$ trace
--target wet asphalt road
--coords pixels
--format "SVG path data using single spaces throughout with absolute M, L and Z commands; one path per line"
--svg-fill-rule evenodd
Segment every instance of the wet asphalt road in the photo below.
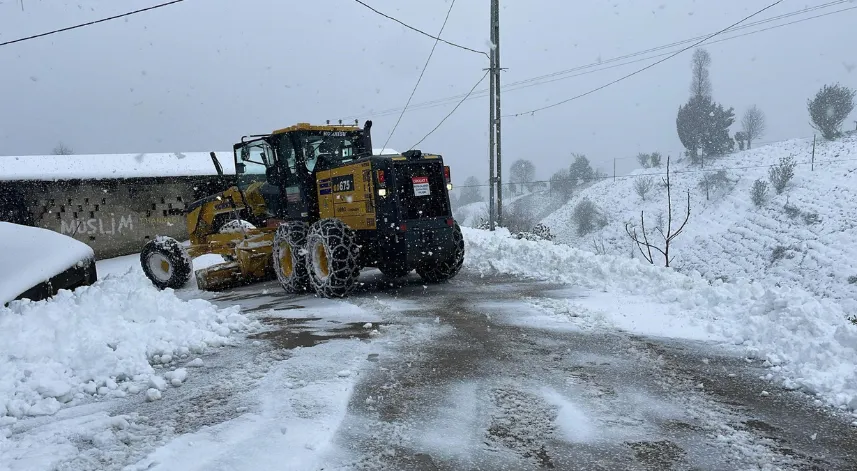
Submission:
M 364 286 L 348 301 L 380 316 L 385 323 L 403 326 L 432 326 L 433 333 L 422 341 L 388 347 L 362 371 L 337 436 L 337 444 L 348 452 L 335 469 L 488 470 L 559 469 L 578 470 L 609 470 L 857 469 L 857 429 L 834 411 L 814 404 L 811 398 L 798 392 L 790 392 L 760 378 L 767 370 L 736 352 L 703 343 L 650 338 L 604 330 L 560 330 L 518 325 L 513 320 L 533 315 L 525 299 L 565 298 L 582 295 L 567 287 L 506 277 L 484 278 L 463 273 L 449 284 L 426 286 L 414 275 L 392 283 L 374 271 L 363 276 Z M 334 334 L 314 332 L 308 320 L 269 319 L 273 330 L 254 337 L 268 342 L 274 352 L 363 334 L 357 325 L 346 325 Z M 254 310 L 287 310 L 301 304 L 301 299 L 275 295 L 264 303 L 253 303 Z M 232 303 L 258 296 L 258 289 L 247 288 L 219 297 L 218 302 Z

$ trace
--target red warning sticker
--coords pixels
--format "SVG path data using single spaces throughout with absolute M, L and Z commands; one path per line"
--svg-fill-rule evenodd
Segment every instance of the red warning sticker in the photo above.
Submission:
M 412 181 L 414 190 L 414 196 L 426 196 L 430 195 L 429 178 L 424 176 L 419 177 L 412 177 Z

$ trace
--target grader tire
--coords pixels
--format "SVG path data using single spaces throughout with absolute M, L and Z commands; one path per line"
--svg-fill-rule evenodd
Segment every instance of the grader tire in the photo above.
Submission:
M 302 222 L 281 223 L 276 232 L 273 247 L 273 261 L 274 271 L 282 287 L 289 293 L 302 293 L 307 291 L 310 286 L 309 274 L 307 270 L 305 251 L 308 228 L 307 224 Z
M 442 282 L 450 279 L 457 275 L 461 268 L 463 263 L 465 250 L 463 236 L 459 226 L 456 222 L 453 229 L 453 250 L 445 260 L 437 263 L 426 264 L 417 268 L 417 272 L 426 282 L 435 283 Z
M 388 265 L 383 265 L 378 268 L 385 277 L 391 279 L 397 279 L 402 278 L 408 275 L 413 269 L 405 265 L 401 265 L 387 264 Z
M 183 287 L 190 279 L 193 272 L 192 261 L 183 245 L 173 238 L 164 236 L 158 236 L 146 244 L 141 252 L 140 257 L 142 268 L 146 276 L 160 289 L 170 288 L 177 289 Z
M 359 247 L 353 230 L 338 219 L 323 219 L 313 224 L 308 233 L 306 247 L 306 267 L 308 271 L 311 285 L 319 297 L 343 297 L 349 294 L 354 287 L 361 268 L 358 262 Z

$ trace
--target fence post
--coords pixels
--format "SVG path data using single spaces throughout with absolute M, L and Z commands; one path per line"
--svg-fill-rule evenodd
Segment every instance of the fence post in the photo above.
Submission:
M 616 177 L 616 159 L 614 156 L 613 163 L 613 180 L 615 183 Z
M 811 167 L 811 171 L 814 171 L 815 147 L 816 149 L 816 136 L 814 133 L 813 142 L 812 152 Z

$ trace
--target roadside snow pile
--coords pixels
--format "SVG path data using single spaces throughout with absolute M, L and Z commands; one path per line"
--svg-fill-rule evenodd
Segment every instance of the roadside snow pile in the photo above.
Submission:
M 700 166 L 672 160 L 671 172 L 674 224 L 677 217 L 683 219 L 688 189 L 691 196 L 691 217 L 682 234 L 675 239 L 670 252 L 676 258 L 671 265 L 682 271 L 696 270 L 709 280 L 755 280 L 783 286 L 799 287 L 819 297 L 837 300 L 849 315 L 857 315 L 857 226 L 853 223 L 857 209 L 857 135 L 832 142 L 820 141 L 815 148 L 815 161 L 812 165 L 812 139 L 795 139 L 707 160 L 704 173 Z M 582 190 L 561 209 L 543 220 L 557 236 L 557 241 L 590 250 L 595 246 L 609 254 L 641 257 L 625 231 L 625 222 L 640 225 L 640 212 L 644 211 L 649 240 L 662 240 L 655 228 L 660 222 L 665 226 L 666 193 L 660 183 L 665 167 L 636 170 L 629 178 L 602 181 Z M 597 207 L 606 224 L 583 236 L 578 236 L 574 215 L 575 206 L 587 199 Z M 778 195 L 769 181 L 769 169 L 790 156 L 795 160 L 794 177 Z M 755 206 L 750 195 L 756 179 L 769 183 L 760 208 Z M 648 182 L 649 190 L 644 201 L 639 194 Z
M 663 305 L 664 315 L 676 320 L 659 332 L 665 336 L 681 336 L 680 324 L 701 325 L 716 337 L 729 343 L 745 347 L 750 355 L 767 361 L 781 377 L 785 387 L 819 394 L 832 405 L 857 409 L 857 327 L 846 320 L 842 307 L 834 301 L 818 298 L 799 288 L 785 288 L 748 282 L 724 283 L 720 281 L 709 282 L 696 272 L 685 274 L 645 264 L 627 257 L 594 254 L 563 245 L 512 239 L 506 230 L 491 232 L 464 228 L 466 251 L 465 268 L 486 274 L 498 272 L 560 282 L 595 291 L 608 291 L 613 295 L 639 295 Z M 633 304 L 625 307 L 633 312 Z
M 4 222 L 0 222 L 0 239 L 2 246 L 0 253 L 0 266 L 8 268 L 0 277 L 0 306 L 14 299 L 31 288 L 65 271 L 79 263 L 90 263 L 94 258 L 93 250 L 87 245 L 72 238 L 49 230 Z
M 231 333 L 255 328 L 256 324 L 240 314 L 238 307 L 220 310 L 205 300 L 180 301 L 171 290 L 158 291 L 140 272 L 130 272 L 122 276 L 111 276 L 89 287 L 79 288 L 73 292 L 62 291 L 53 299 L 38 302 L 14 301 L 6 308 L 0 308 L 0 331 L 3 337 L 0 347 L 0 427 L 26 416 L 52 415 L 65 404 L 83 398 L 85 394 L 119 397 L 144 391 L 151 386 L 161 391 L 169 384 L 176 387 L 186 380 L 188 372 L 181 368 L 158 375 L 152 364 L 167 366 L 174 361 L 184 363 L 211 347 L 218 347 L 232 343 Z

